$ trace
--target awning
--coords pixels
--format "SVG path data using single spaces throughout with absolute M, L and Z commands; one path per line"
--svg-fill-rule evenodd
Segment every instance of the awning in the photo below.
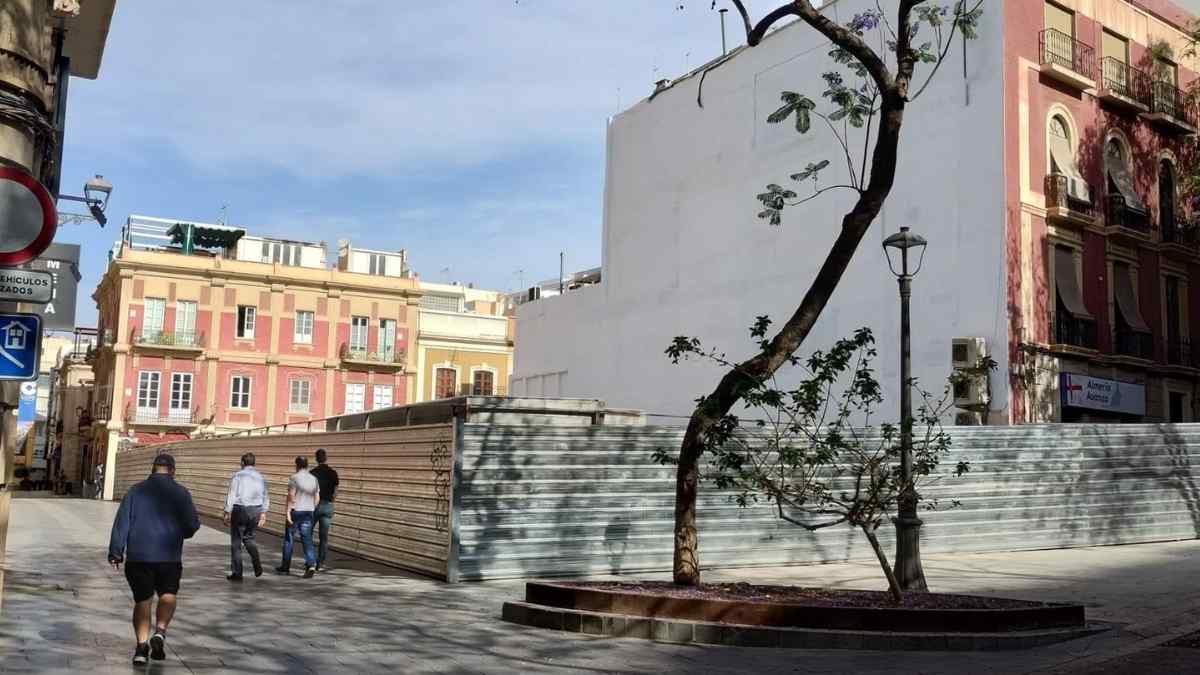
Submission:
M 1089 190 L 1075 161 L 1067 131 L 1059 119 L 1053 118 L 1051 124 L 1049 139 L 1050 153 L 1054 171 L 1067 177 L 1068 193 L 1072 198 L 1086 202 L 1091 202 Z
M 1150 333 L 1150 328 L 1141 316 L 1139 312 L 1128 266 L 1120 263 L 1113 263 L 1113 280 L 1117 306 L 1122 318 L 1132 331 Z
M 1147 213 L 1148 209 L 1137 194 L 1122 148 L 1118 143 L 1111 141 L 1106 144 L 1104 155 L 1106 172 L 1109 179 L 1123 198 L 1128 208 Z
M 1069 313 L 1076 318 L 1083 319 L 1093 319 L 1092 315 L 1088 312 L 1083 301 L 1077 277 L 1073 250 L 1063 247 L 1055 247 L 1055 282 L 1059 297 Z

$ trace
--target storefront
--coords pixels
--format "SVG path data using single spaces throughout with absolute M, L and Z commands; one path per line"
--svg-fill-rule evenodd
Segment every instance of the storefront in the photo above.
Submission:
M 1135 422 L 1142 421 L 1146 414 L 1146 385 L 1071 373 L 1060 373 L 1060 384 L 1063 422 Z

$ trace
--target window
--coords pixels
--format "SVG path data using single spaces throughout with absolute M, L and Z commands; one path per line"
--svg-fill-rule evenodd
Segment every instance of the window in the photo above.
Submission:
M 396 331 L 397 325 L 396 320 L 390 319 L 381 319 L 379 329 L 379 351 L 382 359 L 389 362 L 394 360 L 395 354 Z
M 377 254 L 373 253 L 369 255 L 369 274 L 384 276 L 386 275 L 387 261 L 387 256 L 383 254 Z
M 360 316 L 353 316 L 351 319 L 350 350 L 354 351 L 365 352 L 368 348 L 368 331 L 369 321 L 368 317 Z
M 1168 342 L 1178 342 L 1183 337 L 1182 328 L 1182 321 L 1180 283 L 1180 278 L 1167 274 L 1164 278 L 1165 312 L 1166 328 Z
M 1075 38 L 1074 14 L 1070 11 L 1050 2 L 1044 4 L 1045 30 L 1042 34 L 1042 63 L 1049 63 L 1080 72 L 1085 65 L 1078 62 Z
M 427 295 L 423 295 L 420 299 L 420 304 L 421 308 L 430 310 L 452 312 L 459 312 L 461 304 L 459 296 Z
M 391 407 L 393 404 L 393 387 L 388 385 L 375 385 L 373 389 L 373 409 L 379 409 Z
M 175 325 L 176 339 L 184 344 L 194 344 L 196 330 L 197 308 L 197 303 L 193 301 L 179 301 L 176 308 Z
M 1102 39 L 1102 54 L 1105 59 L 1112 59 L 1119 64 L 1124 65 L 1129 64 L 1128 49 L 1128 41 L 1124 38 L 1106 29 L 1104 29 Z
M 1075 35 L 1074 18 L 1073 12 L 1054 3 L 1050 2 L 1046 2 L 1044 6 L 1044 14 L 1045 28 L 1049 30 L 1054 30 L 1068 37 L 1073 39 Z
M 262 245 L 262 262 L 271 263 L 277 263 L 292 266 L 300 266 L 301 262 L 301 257 L 302 245 L 293 243 L 275 242 L 263 240 Z
M 1129 50 L 1127 40 L 1105 29 L 1102 34 L 1102 53 L 1101 68 L 1104 88 L 1129 98 L 1140 98 L 1141 91 L 1135 93 L 1134 88 L 1141 88 L 1143 82 L 1134 80 L 1135 71 L 1131 72 L 1129 65 Z
M 491 396 L 494 392 L 494 374 L 490 371 L 480 370 L 474 372 L 472 390 L 472 395 L 483 396 Z
M 253 339 L 255 335 L 256 311 L 256 307 L 245 306 L 239 305 L 237 311 L 237 321 L 236 334 L 237 338 L 248 339 Z
M 137 413 L 139 418 L 157 418 L 159 409 L 159 403 L 161 376 L 159 372 L 149 371 L 140 371 L 138 379 L 137 402 Z
M 1162 57 L 1154 56 L 1153 76 L 1155 81 L 1166 83 L 1172 87 L 1176 87 L 1178 82 L 1177 65 L 1173 62 Z
M 435 372 L 435 398 L 440 399 L 449 398 L 454 396 L 456 392 L 457 382 L 457 372 L 451 368 L 437 368 Z
M 1143 214 L 1147 213 L 1147 208 L 1138 195 L 1133 182 L 1129 159 L 1130 155 L 1124 143 L 1116 137 L 1112 137 L 1105 144 L 1104 162 L 1107 180 L 1109 195 L 1122 197 L 1124 207 Z
M 366 385 L 361 383 L 357 384 L 352 383 L 346 385 L 345 402 L 345 407 L 344 412 L 348 414 L 355 413 L 359 413 L 365 411 L 365 393 Z
M 1085 306 L 1079 283 L 1080 277 L 1075 250 L 1066 246 L 1054 246 L 1054 283 L 1056 292 L 1055 303 L 1054 341 L 1058 344 L 1091 348 L 1096 348 L 1095 320 Z
M 146 298 L 144 302 L 144 311 L 143 332 L 146 338 L 153 340 L 158 338 L 164 330 L 165 320 L 165 310 L 166 300 L 157 298 Z
M 1118 354 L 1146 359 L 1153 358 L 1153 345 L 1149 327 L 1140 313 L 1134 281 L 1134 274 L 1129 264 L 1122 262 L 1112 262 L 1112 285 L 1113 293 L 1115 350 Z
M 1178 237 L 1176 217 L 1176 195 L 1173 163 L 1165 159 L 1160 162 L 1159 169 L 1159 224 L 1164 242 L 1185 243 L 1181 241 L 1177 241 Z
M 301 310 L 296 312 L 294 335 L 294 342 L 298 344 L 312 344 L 315 317 L 314 312 Z
M 310 411 L 311 381 L 298 379 L 290 382 L 289 412 L 306 413 Z
M 1173 391 L 1169 392 L 1169 422 L 1174 423 L 1181 423 L 1185 422 L 1185 394 Z
M 230 407 L 236 409 L 249 409 L 251 396 L 251 378 L 246 376 L 234 376 L 231 380 L 231 392 Z
M 172 420 L 190 421 L 193 381 L 193 375 L 189 373 L 172 373 L 169 413 Z
M 1087 202 L 1091 201 L 1090 191 L 1076 163 L 1074 149 L 1068 124 L 1061 115 L 1054 115 L 1050 120 L 1048 127 L 1048 144 L 1050 159 L 1050 173 L 1065 177 L 1068 197 L 1078 201 Z

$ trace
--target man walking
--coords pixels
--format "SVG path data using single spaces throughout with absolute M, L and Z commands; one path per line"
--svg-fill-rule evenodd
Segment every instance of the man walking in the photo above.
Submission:
M 326 449 L 321 448 L 316 450 L 315 454 L 318 466 L 310 472 L 317 479 L 319 486 L 319 503 L 315 512 L 315 517 L 319 526 L 319 545 L 317 549 L 317 559 L 316 570 L 320 571 L 325 568 L 328 550 L 328 539 L 334 513 L 334 498 L 339 482 L 337 471 L 328 466 Z
M 230 527 L 231 555 L 231 572 L 226 578 L 233 583 L 243 580 L 242 547 L 249 553 L 255 577 L 263 574 L 259 550 L 255 542 L 256 529 L 264 525 L 269 507 L 269 494 L 265 479 L 255 468 L 256 458 L 253 453 L 246 453 L 241 458 L 241 469 L 233 475 L 227 496 L 223 519 L 225 524 Z
M 296 472 L 289 479 L 286 509 L 287 519 L 287 528 L 284 536 L 281 566 L 275 569 L 280 574 L 289 575 L 295 537 L 299 536 L 303 544 L 305 563 L 304 579 L 311 578 L 315 575 L 316 557 L 312 539 L 313 517 L 320 500 L 318 480 L 307 470 L 308 462 L 306 457 L 300 456 L 295 459 Z
M 174 480 L 175 460 L 170 454 L 160 454 L 154 458 L 150 478 L 133 486 L 123 498 L 112 526 L 108 560 L 116 571 L 125 562 L 125 575 L 134 596 L 133 625 L 137 642 L 133 659 L 135 665 L 145 664 L 149 658 L 165 660 L 165 640 L 167 628 L 175 612 L 177 595 L 182 574 L 182 548 L 184 539 L 191 538 L 200 527 L 199 517 L 189 491 Z M 151 602 L 156 593 L 158 597 L 155 632 L 150 634 Z

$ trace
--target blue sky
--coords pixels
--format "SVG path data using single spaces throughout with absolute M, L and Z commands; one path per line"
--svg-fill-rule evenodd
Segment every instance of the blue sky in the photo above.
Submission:
M 119 1 L 98 80 L 71 80 L 62 192 L 75 194 L 93 173 L 102 173 L 115 185 L 105 230 L 93 224 L 62 226 L 56 241 L 83 244 L 77 325 L 95 325 L 96 310 L 90 295 L 105 268 L 108 250 L 129 213 L 213 222 L 227 204 L 228 222 L 257 233 L 331 242 L 347 237 L 362 247 L 408 250 L 413 268 L 429 281 L 453 280 L 506 291 L 557 274 L 559 250 L 565 251 L 568 270 L 599 265 L 606 118 L 649 94 L 654 80 L 676 76 L 720 54 L 719 18 L 704 0 L 653 0 L 483 0 L 437 3 L 367 1 L 210 0 L 202 3 L 148 2 Z M 736 26 L 730 22 L 730 44 L 736 44 Z M 79 211 L 65 201 L 61 210 Z

